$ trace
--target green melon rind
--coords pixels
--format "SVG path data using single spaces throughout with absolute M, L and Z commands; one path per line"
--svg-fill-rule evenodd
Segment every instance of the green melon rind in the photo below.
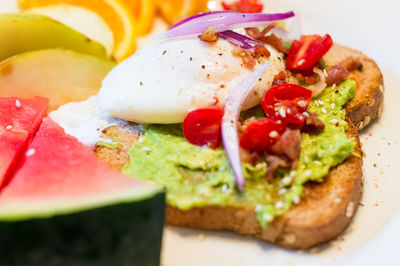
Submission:
M 127 203 L 149 199 L 162 192 L 162 189 L 149 184 L 144 184 L 137 187 L 127 187 L 125 191 L 117 190 L 113 194 L 88 197 L 73 199 L 58 200 L 48 199 L 34 200 L 27 198 L 20 200 L 6 199 L 8 200 L 2 200 L 0 194 L 0 222 L 5 221 L 12 222 L 26 220 L 36 218 L 48 218 L 59 215 L 66 215 L 89 210 L 92 209 L 105 207 L 121 203 Z
M 141 201 L 133 202 L 126 202 L 94 209 L 42 219 L 32 219 L 14 222 L 0 221 L 0 265 L 16 265 L 87 266 L 126 265 L 149 266 L 159 265 L 163 226 L 165 217 L 165 193 L 161 192 Z

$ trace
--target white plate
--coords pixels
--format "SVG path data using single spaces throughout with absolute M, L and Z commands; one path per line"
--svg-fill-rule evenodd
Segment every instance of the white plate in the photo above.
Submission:
M 231 265 L 235 266 L 280 265 L 379 265 L 400 265 L 400 253 L 399 249 L 400 229 L 400 170 L 400 54 L 398 48 L 400 41 L 400 17 L 398 13 L 400 9 L 399 0 L 389 0 L 374 1 L 366 0 L 338 0 L 334 1 L 308 0 L 266 0 L 266 10 L 271 11 L 281 11 L 294 10 L 300 17 L 304 33 L 330 33 L 336 42 L 361 50 L 376 61 L 383 72 L 386 89 L 384 111 L 381 118 L 363 131 L 360 135 L 366 155 L 364 159 L 364 197 L 354 220 L 347 231 L 331 244 L 316 248 L 309 252 L 289 251 L 254 239 L 227 232 L 210 232 L 166 226 L 163 249 L 163 266 Z M 0 13 L 16 11 L 15 0 L 1 0 Z

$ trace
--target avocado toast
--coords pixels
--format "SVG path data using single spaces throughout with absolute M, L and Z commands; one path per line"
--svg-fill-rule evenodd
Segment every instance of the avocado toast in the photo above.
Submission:
M 352 116 L 347 114 L 348 127 L 346 131 L 347 137 L 354 140 L 354 149 L 352 155 L 339 165 L 331 169 L 326 177 L 318 182 L 308 182 L 304 187 L 304 192 L 298 205 L 294 205 L 292 209 L 266 226 L 262 226 L 257 216 L 256 205 L 254 204 L 238 207 L 233 204 L 211 204 L 200 207 L 187 208 L 183 210 L 173 205 L 169 204 L 167 211 L 167 220 L 169 224 L 209 230 L 230 230 L 243 234 L 249 234 L 261 239 L 276 243 L 287 248 L 304 249 L 330 240 L 344 230 L 349 223 L 357 208 L 362 189 L 362 154 L 357 131 L 353 123 L 360 129 L 365 126 L 368 122 L 378 116 L 383 102 L 383 86 L 382 76 L 379 69 L 373 61 L 361 53 L 339 45 L 335 45 L 324 58 L 328 65 L 343 64 L 355 58 L 361 62 L 362 68 L 360 65 L 350 71 L 349 79 L 355 79 L 354 96 L 345 107 L 346 113 L 355 114 Z M 130 159 L 129 152 L 131 145 L 136 142 L 143 133 L 140 125 L 127 128 L 113 126 L 103 131 L 104 135 L 119 143 L 117 148 L 97 146 L 96 151 L 98 158 L 107 163 L 113 168 L 119 170 L 132 159 L 136 156 L 132 153 Z M 363 110 L 362 115 L 353 110 Z

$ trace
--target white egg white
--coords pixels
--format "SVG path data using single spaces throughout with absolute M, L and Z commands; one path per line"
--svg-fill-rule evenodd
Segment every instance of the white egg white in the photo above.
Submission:
M 212 106 L 223 106 L 231 91 L 253 71 L 244 66 L 241 58 L 232 54 L 234 46 L 221 38 L 215 43 L 207 43 L 194 38 L 153 42 L 147 45 L 113 69 L 104 80 L 98 96 L 98 110 L 103 115 L 140 123 L 181 123 L 189 112 L 194 109 Z M 253 107 L 260 103 L 263 95 L 271 86 L 275 75 L 286 68 L 280 55 L 273 47 L 267 46 L 272 55 L 268 58 L 260 58 L 257 62 L 255 69 L 267 61 L 271 62 L 271 67 L 266 71 L 244 103 L 243 110 Z

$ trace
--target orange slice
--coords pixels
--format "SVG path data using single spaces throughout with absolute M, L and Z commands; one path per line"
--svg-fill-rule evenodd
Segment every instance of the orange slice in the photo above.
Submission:
M 114 57 L 117 61 L 121 61 L 135 52 L 137 32 L 138 30 L 137 23 L 129 6 L 122 0 L 18 0 L 19 4 L 22 9 L 27 9 L 57 4 L 68 4 L 83 7 L 92 10 L 102 17 L 113 33 L 115 47 L 114 48 Z
M 148 33 L 152 28 L 155 17 L 156 11 L 156 5 L 155 0 L 123 0 L 127 5 L 130 9 L 134 16 L 137 21 L 138 27 L 137 31 L 139 35 L 144 35 Z
M 164 19 L 170 24 L 173 24 L 182 19 L 187 17 L 207 10 L 207 4 L 208 0 L 156 0 L 156 3 L 159 10 Z

